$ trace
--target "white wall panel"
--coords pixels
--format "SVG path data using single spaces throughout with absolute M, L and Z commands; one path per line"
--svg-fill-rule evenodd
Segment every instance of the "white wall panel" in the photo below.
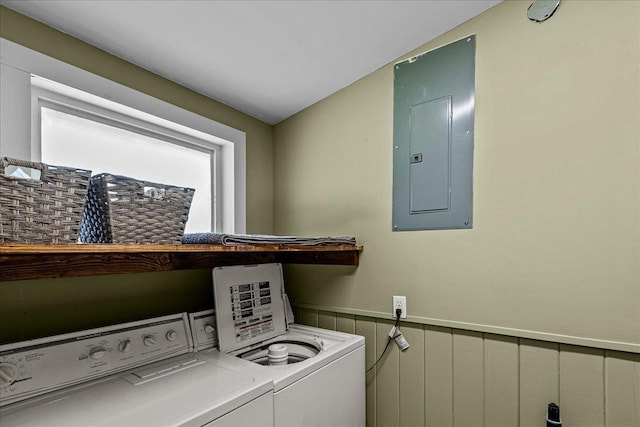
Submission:
M 395 344 L 391 342 L 385 355 L 375 369 L 376 381 L 376 412 L 377 426 L 396 427 L 400 426 L 400 401 L 399 358 L 399 350 Z M 381 354 L 388 340 L 388 335 L 393 325 L 393 321 L 377 319 L 376 324 L 376 355 Z
M 342 314 L 336 314 L 336 330 L 347 333 L 355 334 L 355 316 Z
M 625 426 L 634 427 L 640 427 L 640 355 L 607 351 L 605 359 L 605 423 L 607 427 Z
M 317 326 L 320 328 L 332 330 L 336 330 L 336 317 L 335 313 L 332 313 L 324 311 L 318 311 L 318 322 Z
M 514 426 L 519 424 L 519 384 L 518 380 L 519 360 L 518 354 L 519 350 L 517 338 L 492 335 L 485 335 L 485 350 L 484 359 L 485 381 L 485 408 L 484 412 L 485 418 L 485 426 Z
M 301 318 L 302 318 L 301 323 L 305 325 L 316 327 L 318 326 L 318 311 L 316 310 L 303 310 Z
M 399 383 L 400 391 L 399 395 L 400 417 L 400 426 L 405 427 L 421 426 L 425 425 L 425 367 L 424 360 L 425 354 L 424 331 L 422 325 L 407 325 L 401 324 L 401 330 L 410 346 L 407 350 L 400 352 L 399 359 Z M 396 346 L 395 341 L 391 345 Z
M 640 427 L 640 354 L 611 351 L 540 341 L 403 322 L 400 327 L 411 347 L 402 353 L 393 342 L 375 371 L 367 374 L 367 427 L 388 427 L 393 426 L 422 427 L 537 427 L 544 425 L 547 405 L 553 402 L 560 405 L 563 424 L 567 426 L 593 427 Z M 322 324 L 328 327 L 365 336 L 366 367 L 370 367 L 382 352 L 392 325 L 392 320 L 342 314 L 305 308 L 298 311 L 310 325 Z
M 365 337 L 365 366 L 367 369 L 373 366 L 377 357 L 376 352 L 377 345 L 376 342 L 376 324 L 375 319 L 356 317 L 355 322 L 355 333 Z M 376 373 L 372 371 L 366 375 L 366 423 L 367 427 L 376 427 Z
M 604 409 L 605 405 L 604 390 L 604 352 L 600 350 L 560 345 L 560 403 L 562 420 L 565 424 L 587 427 L 604 427 Z
M 425 326 L 425 353 L 424 357 L 425 371 L 425 397 L 426 427 L 453 427 L 453 335 L 451 329 L 434 326 Z
M 521 339 L 519 348 L 520 354 L 519 377 L 520 387 L 520 427 L 535 427 L 540 426 L 545 417 L 547 405 L 551 403 L 559 404 L 559 344 Z
M 483 424 L 484 408 L 484 341 L 481 333 L 466 331 L 459 331 L 453 335 L 453 385 L 454 407 L 453 419 L 455 427 L 465 427 Z

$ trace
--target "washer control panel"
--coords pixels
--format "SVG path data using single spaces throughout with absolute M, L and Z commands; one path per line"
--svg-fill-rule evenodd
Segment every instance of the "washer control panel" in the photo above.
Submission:
M 120 372 L 134 367 L 190 352 L 192 347 L 191 336 L 187 315 L 183 313 L 135 322 L 0 346 L 0 406 L 19 401 L 68 386 Z

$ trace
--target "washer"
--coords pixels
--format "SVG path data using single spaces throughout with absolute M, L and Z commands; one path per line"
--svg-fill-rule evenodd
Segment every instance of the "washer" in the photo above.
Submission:
M 273 427 L 273 384 L 270 376 L 239 369 L 237 359 L 214 350 L 193 354 L 190 328 L 186 313 L 19 343 L 0 347 L 0 417 L 3 427 L 28 426 L 155 426 Z
M 281 264 L 262 264 L 249 266 L 218 267 L 213 270 L 213 282 L 216 305 L 215 313 L 220 351 L 236 357 L 238 367 L 257 374 L 266 373 L 273 378 L 274 390 L 274 425 L 280 427 L 365 426 L 365 377 L 364 338 L 360 336 L 295 324 L 284 288 Z

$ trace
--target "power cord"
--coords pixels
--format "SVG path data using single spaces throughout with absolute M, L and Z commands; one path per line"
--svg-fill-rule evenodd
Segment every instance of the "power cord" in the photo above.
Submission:
M 388 348 L 388 347 L 392 340 L 392 336 L 389 336 L 389 337 L 385 346 L 382 353 L 381 354 L 374 364 L 366 371 L 367 374 L 376 367 L 386 352 Z M 396 309 L 395 312 L 396 316 L 396 320 L 393 328 L 397 328 L 397 327 L 399 323 L 401 314 L 402 314 L 402 310 L 400 309 Z

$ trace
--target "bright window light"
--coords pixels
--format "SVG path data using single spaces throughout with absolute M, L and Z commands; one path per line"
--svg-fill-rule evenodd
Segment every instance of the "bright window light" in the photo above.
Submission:
M 47 164 L 70 166 L 91 170 L 94 175 L 105 172 L 163 184 L 196 189 L 191 206 L 189 218 L 185 228 L 185 233 L 212 231 L 212 170 L 214 166 L 214 151 L 192 145 L 182 144 L 177 141 L 168 142 L 165 137 L 155 137 L 107 124 L 104 120 L 98 121 L 43 106 L 41 110 L 41 149 L 42 161 Z

